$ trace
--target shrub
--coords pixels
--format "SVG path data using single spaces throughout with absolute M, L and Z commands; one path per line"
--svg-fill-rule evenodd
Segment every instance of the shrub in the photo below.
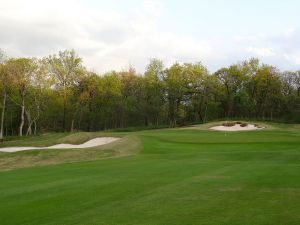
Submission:
M 236 122 L 226 122 L 222 124 L 223 126 L 230 127 L 236 125 Z

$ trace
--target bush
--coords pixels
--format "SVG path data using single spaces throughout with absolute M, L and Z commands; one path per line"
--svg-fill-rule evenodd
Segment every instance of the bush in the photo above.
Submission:
M 235 123 L 237 122 L 226 122 L 221 125 L 228 127 L 231 127 L 237 124 Z

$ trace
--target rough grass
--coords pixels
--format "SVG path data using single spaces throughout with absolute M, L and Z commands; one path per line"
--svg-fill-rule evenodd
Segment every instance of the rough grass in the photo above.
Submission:
M 0 152 L 0 170 L 9 170 L 19 168 L 35 166 L 49 165 L 82 161 L 90 161 L 115 157 L 118 157 L 133 154 L 139 149 L 139 142 L 137 138 L 131 135 L 127 135 L 127 136 L 115 142 L 102 146 L 83 149 L 63 149 L 57 150 L 53 149 L 43 150 L 39 151 L 39 150 L 24 151 L 11 153 L 6 153 Z M 81 132 L 79 133 L 74 133 L 70 134 L 66 133 L 60 134 L 50 134 L 33 137 L 22 138 L 21 140 L 17 140 L 5 142 L 2 146 L 48 146 L 61 143 L 79 144 L 96 137 L 110 136 L 121 137 L 125 134 L 117 134 L 98 132 L 91 133 L 85 132 Z
M 65 132 L 67 133 L 52 133 L 42 134 L 37 136 L 33 136 L 23 137 L 21 139 L 16 137 L 15 136 L 13 140 L 9 140 L 2 143 L 0 143 L 0 147 L 19 146 L 33 146 L 42 147 L 63 143 L 76 144 L 80 144 L 85 142 L 93 138 L 100 137 L 112 136 L 116 137 L 120 137 L 124 136 L 120 133 L 100 132 L 83 132 L 71 133 Z
M 296 225 L 300 224 L 300 128 L 296 125 L 267 124 L 267 129 L 257 131 L 229 133 L 206 130 L 213 124 L 183 129 L 168 129 L 118 134 L 125 136 L 122 144 L 118 143 L 105 149 L 97 149 L 97 152 L 118 150 L 127 156 L 107 159 L 89 157 L 87 152 L 83 153 L 83 159 L 77 158 L 75 163 L 63 163 L 78 150 L 70 151 L 63 161 L 57 161 L 55 165 L 40 165 L 0 172 L 0 223 L 5 225 L 14 224 L 45 224 L 49 225 L 63 224 L 144 225 L 174 225 L 196 224 L 219 225 L 225 224 L 236 225 Z M 45 153 L 50 159 L 61 153 L 55 150 L 51 156 L 48 151 L 36 151 L 40 160 Z M 20 155 L 35 154 L 31 152 L 17 153 L 11 157 Z M 5 155 L 6 161 L 10 157 Z M 71 138 L 65 136 L 60 138 Z

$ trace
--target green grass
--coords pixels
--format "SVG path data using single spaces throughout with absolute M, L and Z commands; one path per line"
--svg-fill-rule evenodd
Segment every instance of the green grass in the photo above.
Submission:
M 7 153 L 0 154 L 0 207 L 0 224 L 57 225 L 77 224 L 90 225 L 100 224 L 107 225 L 166 225 L 170 224 L 187 225 L 201 224 L 232 225 L 296 225 L 300 224 L 300 126 L 267 123 L 268 129 L 250 132 L 227 133 L 206 130 L 209 125 L 180 129 L 151 130 L 127 133 L 104 133 L 108 136 L 113 135 L 124 136 L 123 140 L 107 146 L 83 150 L 53 150 L 20 152 L 11 154 Z M 102 133 L 77 133 L 70 137 L 69 134 L 52 134 L 14 142 L 14 144 L 34 144 L 48 145 L 59 141 L 82 142 L 87 138 L 104 135 Z M 25 163 L 34 157 L 34 163 Z

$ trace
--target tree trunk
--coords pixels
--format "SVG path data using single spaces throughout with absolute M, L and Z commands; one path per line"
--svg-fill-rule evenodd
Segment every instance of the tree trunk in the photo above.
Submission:
M 271 122 L 273 119 L 273 110 L 271 109 L 270 116 Z
M 82 107 L 78 106 L 80 107 L 76 109 L 75 110 L 72 116 L 71 125 L 70 132 L 73 132 L 74 130 L 74 126 L 76 118 L 76 116 L 78 112 L 78 110 Z
M 64 98 L 63 109 L 63 130 L 65 133 L 66 129 L 66 101 Z
M 148 127 L 148 117 L 146 115 L 144 118 L 144 123 L 145 127 Z
M 26 131 L 26 136 L 31 135 L 32 135 L 32 126 L 33 120 L 32 122 L 30 114 L 26 111 L 25 112 L 27 118 L 28 124 L 27 133 Z
M 74 128 L 74 119 L 72 119 L 70 132 L 73 132 Z
M 203 123 L 206 123 L 207 111 L 208 106 L 206 103 L 205 108 L 203 120 Z
M 155 123 L 156 127 L 159 127 L 159 116 L 157 115 L 155 119 Z
M 14 136 L 13 121 L 13 117 L 11 112 L 10 117 L 10 122 L 11 132 L 11 136 Z
M 78 121 L 78 130 L 81 130 L 81 126 L 82 116 L 82 107 L 80 107 L 80 113 Z
M 5 114 L 6 104 L 7 96 L 6 92 L 4 92 L 3 99 L 3 105 L 1 119 L 0 135 L 0 141 L 3 141 L 3 137 L 4 121 Z
M 36 135 L 37 131 L 37 125 L 36 121 L 33 121 L 34 125 L 34 135 Z
M 25 101 L 23 97 L 22 101 L 21 110 L 21 123 L 19 129 L 19 136 L 22 137 L 23 133 L 24 120 L 25 108 Z
M 32 135 L 32 123 L 30 123 L 27 130 L 26 134 L 27 135 L 25 136 Z
M 204 120 L 204 119 L 202 115 L 202 108 L 199 108 L 198 111 L 198 115 L 199 119 L 203 124 Z
M 92 109 L 91 100 L 89 100 L 88 107 L 89 112 L 88 115 L 88 131 L 90 132 L 91 131 L 92 119 L 91 120 Z
M 177 107 L 176 103 L 177 104 L 176 100 L 174 100 L 170 99 L 169 102 L 169 115 L 170 127 L 172 127 L 172 128 L 176 126 L 176 119 Z
M 66 86 L 66 82 L 64 79 L 63 84 L 63 93 L 64 91 L 63 96 L 63 132 L 66 132 L 66 107 L 67 103 L 66 105 L 67 99 Z

